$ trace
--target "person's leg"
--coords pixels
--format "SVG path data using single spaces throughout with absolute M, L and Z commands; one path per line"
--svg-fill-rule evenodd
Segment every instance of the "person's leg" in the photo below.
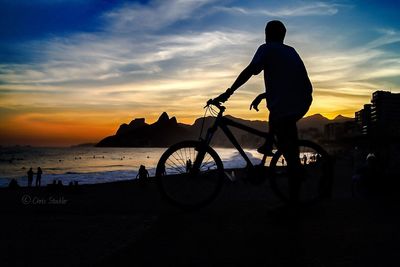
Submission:
M 297 129 L 296 122 L 296 118 L 283 118 L 285 119 L 274 120 L 270 121 L 271 130 L 277 138 L 277 146 L 282 152 L 287 164 L 289 173 L 288 182 L 290 203 L 293 204 L 297 203 L 299 199 L 299 192 L 301 184 L 301 164 L 299 154 Z

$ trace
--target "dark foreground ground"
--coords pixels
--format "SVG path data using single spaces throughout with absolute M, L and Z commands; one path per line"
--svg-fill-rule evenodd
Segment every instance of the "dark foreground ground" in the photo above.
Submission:
M 400 266 L 399 253 L 400 236 L 399 231 L 400 219 L 395 187 L 390 192 L 367 198 L 352 198 L 350 191 L 350 167 L 345 159 L 336 162 L 336 170 L 333 199 L 303 210 L 299 215 L 288 216 L 280 211 L 280 203 L 266 186 L 253 186 L 239 181 L 226 183 L 220 196 L 208 207 L 196 212 L 187 213 L 175 209 L 162 201 L 154 183 L 142 187 L 134 182 L 123 182 L 99 185 L 83 186 L 76 190 L 49 191 L 45 189 L 21 189 L 14 191 L 7 189 L 0 190 L 1 229 L 0 248 L 0 266 L 192 266 L 381 266 Z

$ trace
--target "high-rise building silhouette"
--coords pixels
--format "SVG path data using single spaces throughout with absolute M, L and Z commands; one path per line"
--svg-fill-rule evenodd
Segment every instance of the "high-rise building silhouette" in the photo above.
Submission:
M 361 134 L 366 135 L 368 135 L 370 127 L 371 121 L 371 104 L 365 104 L 363 109 L 360 110 L 355 113 L 355 121 L 359 126 Z
M 400 137 L 400 93 L 395 94 L 390 92 L 384 91 L 377 91 L 373 93 L 371 103 L 372 101 L 371 112 L 371 130 L 372 134 L 380 136 L 395 137 Z
M 360 127 L 362 134 L 375 138 L 391 138 L 400 137 L 400 93 L 393 93 L 386 91 L 375 91 L 372 95 L 371 104 L 365 104 L 363 109 L 355 113 L 355 120 Z

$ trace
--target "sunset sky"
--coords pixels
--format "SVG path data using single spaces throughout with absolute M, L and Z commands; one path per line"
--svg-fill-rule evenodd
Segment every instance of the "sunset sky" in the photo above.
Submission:
M 286 25 L 287 33 L 285 43 L 296 48 L 303 59 L 314 87 L 314 99 L 309 114 L 319 113 L 331 119 L 339 114 L 354 117 L 354 112 L 370 101 L 372 91 L 380 89 L 400 92 L 400 44 L 399 1 L 305 1 L 165 0 L 143 1 L 93 0 L 0 0 L 0 145 L 28 144 L 38 146 L 64 146 L 87 142 L 97 142 L 103 137 L 113 134 L 121 123 L 129 123 L 134 117 L 145 117 L 147 122 L 154 122 L 164 110 L 184 123 L 192 123 L 195 118 L 202 116 L 204 103 L 227 89 L 243 68 L 248 64 L 259 45 L 264 42 L 264 28 L 267 21 L 278 18 Z M 267 110 L 256 112 L 248 108 L 253 98 L 264 90 L 262 75 L 257 75 L 236 92 L 227 104 L 228 114 L 248 119 L 267 119 Z

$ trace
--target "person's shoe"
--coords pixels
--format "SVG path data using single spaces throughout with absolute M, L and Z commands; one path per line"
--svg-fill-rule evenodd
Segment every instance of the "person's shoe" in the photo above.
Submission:
M 272 144 L 270 142 L 266 142 L 261 146 L 257 149 L 257 151 L 258 153 L 263 154 L 269 156 L 273 156 L 274 154 L 272 150 L 273 150 Z

